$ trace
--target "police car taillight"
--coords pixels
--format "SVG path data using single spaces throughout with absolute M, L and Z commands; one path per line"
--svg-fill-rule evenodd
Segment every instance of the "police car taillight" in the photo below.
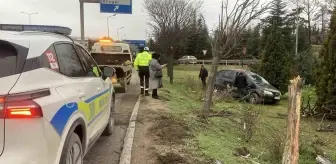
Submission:
M 36 91 L 17 94 L 9 95 L 5 97 L 0 97 L 0 118 L 4 118 L 8 119 L 15 118 L 38 118 L 43 117 L 43 113 L 40 105 L 33 101 L 33 99 L 35 99 L 50 95 L 50 93 L 49 89 L 43 89 L 45 90 L 40 90 Z

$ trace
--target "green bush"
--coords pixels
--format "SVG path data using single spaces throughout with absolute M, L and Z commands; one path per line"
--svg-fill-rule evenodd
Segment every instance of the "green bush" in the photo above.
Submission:
M 317 63 L 317 57 L 312 54 L 314 53 L 310 50 L 305 52 L 300 53 L 294 58 L 294 62 L 293 64 L 295 72 L 297 72 L 304 80 L 306 85 L 313 84 L 311 85 L 315 84 L 314 71 L 315 68 Z
M 318 108 L 320 113 L 326 113 L 329 111 L 321 107 L 324 105 L 336 105 L 336 93 L 335 95 L 336 89 L 336 76 L 335 72 L 336 68 L 336 46 L 335 48 L 336 40 L 335 36 L 336 34 L 336 10 L 334 10 L 331 19 L 330 28 L 327 39 L 326 40 L 320 53 L 321 61 L 319 65 L 316 70 L 316 75 L 315 79 L 318 79 L 318 82 L 316 83 L 317 103 L 319 108 Z

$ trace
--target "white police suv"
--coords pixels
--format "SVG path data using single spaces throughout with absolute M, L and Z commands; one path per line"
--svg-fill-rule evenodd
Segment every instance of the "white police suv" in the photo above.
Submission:
M 73 42 L 71 38 L 59 34 L 39 32 L 14 32 L 0 31 L 0 164 L 82 164 L 84 156 L 101 134 L 111 135 L 114 122 L 114 111 L 115 93 L 109 77 L 113 76 L 115 69 L 108 67 L 98 68 L 94 60 L 82 46 Z

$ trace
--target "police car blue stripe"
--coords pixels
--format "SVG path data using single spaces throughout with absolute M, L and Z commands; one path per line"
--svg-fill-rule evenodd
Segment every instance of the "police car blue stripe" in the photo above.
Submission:
M 89 103 L 95 99 L 101 96 L 110 91 L 110 89 L 109 89 L 105 90 L 105 91 L 98 94 L 86 100 L 85 103 Z
M 66 124 L 73 113 L 77 110 L 78 110 L 78 105 L 75 101 L 74 103 L 69 103 L 62 106 L 56 113 L 50 122 L 52 125 L 56 130 L 59 135 L 62 135 L 62 133 Z M 86 100 L 85 102 L 88 103 L 92 102 L 93 100 L 110 91 L 112 89 L 108 89 Z M 101 112 L 92 120 L 90 121 L 88 126 L 90 126 L 93 121 L 100 116 L 102 112 Z
M 56 130 L 59 135 L 62 135 L 62 133 L 67 122 L 70 117 L 78 108 L 78 104 L 76 103 L 68 103 L 70 104 L 66 104 L 61 107 L 54 116 L 52 120 L 51 119 L 51 123 Z

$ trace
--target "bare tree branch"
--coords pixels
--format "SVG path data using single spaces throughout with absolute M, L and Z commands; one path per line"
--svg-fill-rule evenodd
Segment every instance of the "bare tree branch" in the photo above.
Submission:
M 173 83 L 173 60 L 174 52 L 180 49 L 183 44 L 188 36 L 186 36 L 186 32 L 195 22 L 195 15 L 198 15 L 200 11 L 202 5 L 202 1 L 196 0 L 144 0 L 144 5 L 150 18 L 149 24 L 151 27 L 156 37 L 156 39 L 160 48 L 164 54 L 168 59 L 168 74 L 170 78 L 170 82 Z
M 231 0 L 230 3 L 233 4 L 233 8 L 229 9 L 229 0 L 226 0 L 226 4 L 224 6 L 225 14 L 222 18 L 219 27 L 215 33 L 214 39 L 212 39 L 212 46 L 213 56 L 212 67 L 209 76 L 208 81 L 208 85 L 206 91 L 203 107 L 203 116 L 207 117 L 209 113 L 212 100 L 212 95 L 214 86 L 215 76 L 218 68 L 219 60 L 223 58 L 229 57 L 234 49 L 239 45 L 237 41 L 241 36 L 246 27 L 250 24 L 252 20 L 256 19 L 268 10 L 271 6 L 271 2 L 267 2 L 261 3 L 261 0 L 235 0 L 234 4 Z

